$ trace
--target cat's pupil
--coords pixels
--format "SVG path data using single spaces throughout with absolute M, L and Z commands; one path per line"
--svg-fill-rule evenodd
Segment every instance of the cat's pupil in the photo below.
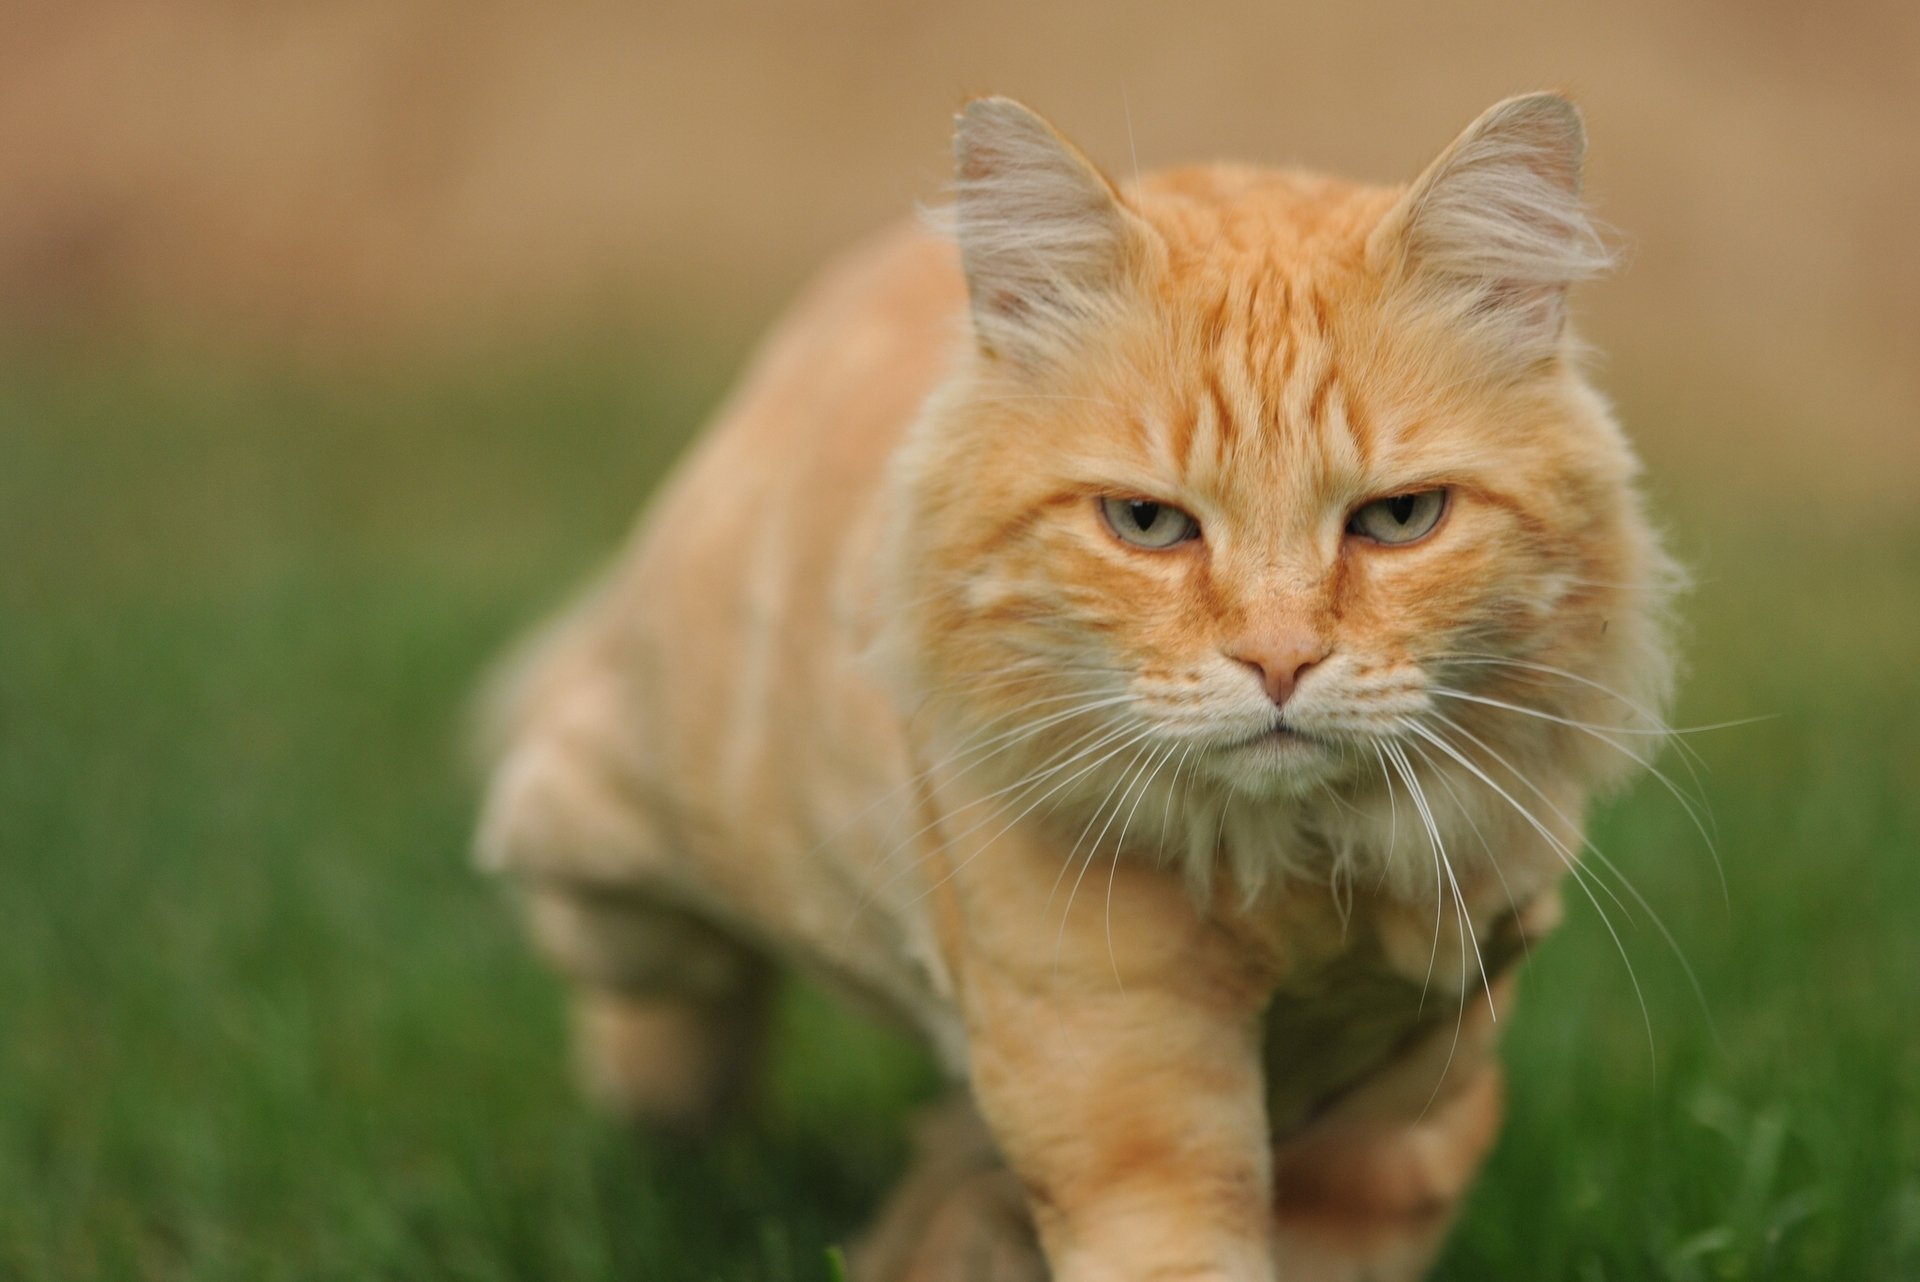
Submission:
M 1413 515 L 1417 502 L 1417 496 L 1411 495 L 1394 496 L 1387 500 L 1388 511 L 1396 524 L 1405 525 Z
M 1129 505 L 1129 513 L 1139 530 L 1143 532 L 1150 530 L 1157 520 L 1161 507 L 1158 503 L 1139 501 L 1131 501 Z

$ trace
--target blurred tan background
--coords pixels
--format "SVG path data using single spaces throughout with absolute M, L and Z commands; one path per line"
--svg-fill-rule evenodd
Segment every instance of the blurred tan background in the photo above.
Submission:
M 1307 165 L 1388 181 L 1407 178 L 1482 106 L 1513 91 L 1558 86 L 1585 104 L 1593 138 L 1590 193 L 1629 253 L 1623 277 L 1588 291 L 1582 306 L 1616 392 L 1689 426 L 1675 448 L 1802 482 L 1805 461 L 1845 493 L 1905 496 L 1920 471 L 1920 4 L 1702 3 L 1368 5 L 1021 3 L 890 5 L 868 0 L 757 4 L 365 0 L 347 3 L 12 3 L 0 45 L 0 316 L 12 330 L 156 329 L 219 342 L 379 350 L 518 336 L 591 318 L 647 316 L 739 344 L 825 254 L 941 193 L 951 110 L 969 93 L 1009 92 L 1038 106 L 1114 172 L 1218 156 Z

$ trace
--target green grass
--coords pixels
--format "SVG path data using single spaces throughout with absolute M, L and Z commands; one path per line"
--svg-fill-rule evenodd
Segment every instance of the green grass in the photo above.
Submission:
M 361 371 L 353 378 L 201 360 L 22 358 L 0 372 L 0 1278 L 822 1279 L 901 1156 L 900 1116 L 932 1083 L 918 1054 L 799 993 L 790 1001 L 766 1107 L 723 1137 L 689 1149 L 637 1142 L 589 1117 L 568 1090 L 557 987 L 526 955 L 503 899 L 464 860 L 472 790 L 457 764 L 461 704 L 486 659 L 607 551 L 723 376 L 719 365 L 677 353 L 640 361 L 602 346 L 471 369 Z M 1582 904 L 1532 967 L 1509 1040 L 1514 1116 L 1442 1269 L 1447 1278 L 1865 1279 L 1920 1276 L 1920 689 L 1920 515 L 1807 512 L 1756 501 L 1721 478 L 1673 479 L 1661 496 L 1704 580 L 1691 603 L 1694 667 L 1683 718 L 1776 717 L 1698 739 L 1732 902 L 1684 813 L 1655 785 L 1609 807 L 1596 835 L 1663 915 L 1699 974 L 1712 1024 L 1656 931 L 1622 925 L 1647 1017 L 1611 938 Z

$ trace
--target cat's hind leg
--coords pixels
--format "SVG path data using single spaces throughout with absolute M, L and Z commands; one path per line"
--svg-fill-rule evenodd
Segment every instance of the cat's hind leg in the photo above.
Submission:
M 534 939 L 544 956 L 570 981 L 575 1069 L 584 1092 L 593 1102 L 623 1120 L 676 1130 L 699 1129 L 713 1122 L 747 1093 L 765 1040 L 773 973 L 763 956 L 692 913 L 631 892 L 547 882 L 527 886 L 526 897 Z
M 645 801 L 632 751 L 631 699 L 622 685 L 554 642 L 520 681 L 518 721 L 494 768 L 475 844 L 481 866 L 510 876 L 520 892 L 537 949 L 570 984 L 576 1073 L 588 1097 L 620 1118 L 683 1130 L 704 1125 L 737 1100 L 751 1079 L 767 1019 L 771 967 L 761 954 L 692 908 L 673 890 L 684 859 Z

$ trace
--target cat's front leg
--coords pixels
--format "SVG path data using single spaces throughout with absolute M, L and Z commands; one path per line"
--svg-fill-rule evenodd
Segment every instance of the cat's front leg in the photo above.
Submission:
M 1237 940 L 1200 918 L 1178 880 L 1150 869 L 1095 863 L 1077 897 L 1059 882 L 1060 855 L 1040 844 L 1002 845 L 961 867 L 941 891 L 940 929 L 958 981 L 968 1032 L 972 1086 L 981 1111 L 1031 1201 L 1040 1238 L 1057 1282 L 1267 1282 L 1274 1277 L 1271 1237 L 1272 1171 L 1257 1024 L 1272 984 Z

